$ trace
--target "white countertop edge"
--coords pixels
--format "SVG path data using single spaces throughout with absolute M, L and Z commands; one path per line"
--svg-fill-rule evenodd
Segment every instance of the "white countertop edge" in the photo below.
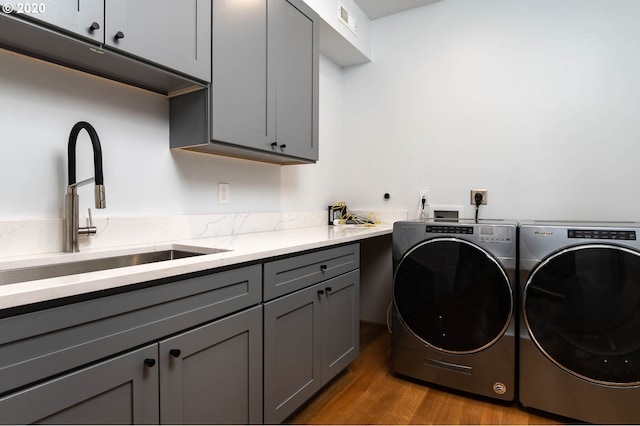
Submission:
M 72 260 L 80 260 L 134 253 L 143 250 L 162 250 L 184 246 L 190 246 L 206 248 L 221 248 L 229 251 L 161 262 L 140 265 L 12 284 L 0 285 L 0 309 L 12 308 L 30 304 L 120 287 L 133 284 L 249 262 L 352 242 L 392 233 L 392 225 L 379 225 L 374 227 L 325 226 L 197 239 L 182 240 L 169 243 L 122 246 L 109 249 L 93 250 L 80 253 L 57 253 L 48 255 L 24 256 L 9 260 L 0 260 L 0 269 L 18 268 L 47 263 L 60 263 Z

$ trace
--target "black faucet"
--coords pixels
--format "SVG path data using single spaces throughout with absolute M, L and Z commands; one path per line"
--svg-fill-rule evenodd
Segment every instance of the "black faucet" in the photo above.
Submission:
M 72 129 L 69 137 L 68 148 L 68 182 L 65 207 L 65 217 L 64 250 L 67 252 L 75 252 L 79 251 L 78 240 L 78 235 L 92 235 L 96 233 L 96 229 L 92 222 L 91 211 L 89 208 L 89 225 L 86 227 L 79 227 L 79 214 L 78 210 L 79 200 L 77 192 L 77 187 L 95 180 L 95 208 L 102 209 L 106 207 L 102 160 L 102 152 L 100 142 L 96 131 L 91 124 L 82 121 L 75 124 Z M 82 128 L 86 130 L 90 137 L 93 148 L 94 164 L 94 177 L 84 180 L 80 182 L 76 182 L 76 144 L 78 135 Z

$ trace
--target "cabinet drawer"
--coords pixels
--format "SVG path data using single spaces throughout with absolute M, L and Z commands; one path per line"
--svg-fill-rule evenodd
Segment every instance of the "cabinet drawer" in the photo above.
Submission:
M 252 266 L 184 279 L 132 291 L 10 317 L 0 320 L 0 394 L 129 349 L 167 336 L 260 303 L 261 299 L 261 265 Z
M 264 302 L 320 282 L 359 268 L 359 244 L 352 244 L 323 250 L 270 262 L 264 264 L 264 287 L 263 292 Z

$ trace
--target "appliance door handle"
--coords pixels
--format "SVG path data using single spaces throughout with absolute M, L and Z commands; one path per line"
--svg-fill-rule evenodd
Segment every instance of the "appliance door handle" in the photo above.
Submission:
M 429 366 L 443 369 L 466 375 L 472 375 L 472 367 L 470 366 L 448 362 L 434 359 L 430 358 L 424 358 L 424 364 Z

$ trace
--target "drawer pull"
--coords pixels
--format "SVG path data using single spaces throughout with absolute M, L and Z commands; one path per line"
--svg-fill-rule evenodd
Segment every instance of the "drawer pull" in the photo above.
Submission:
M 171 349 L 169 352 L 172 357 L 176 358 L 180 357 L 181 353 L 181 350 L 179 349 Z
M 321 271 L 325 272 L 328 268 L 329 267 L 325 264 L 322 264 L 320 267 Z
M 148 358 L 144 360 L 145 367 L 146 366 L 150 368 L 155 366 L 156 362 L 156 360 L 151 358 Z

